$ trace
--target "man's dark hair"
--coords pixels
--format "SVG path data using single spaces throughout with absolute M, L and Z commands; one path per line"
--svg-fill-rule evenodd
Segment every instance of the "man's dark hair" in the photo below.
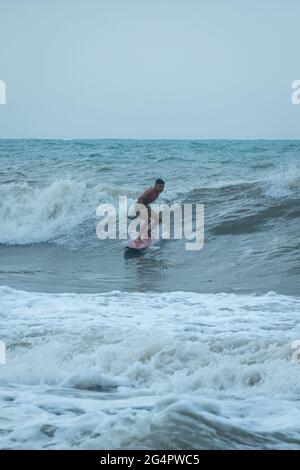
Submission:
M 158 178 L 157 180 L 156 178 L 155 185 L 157 184 L 161 184 L 165 185 L 165 183 L 162 179 Z

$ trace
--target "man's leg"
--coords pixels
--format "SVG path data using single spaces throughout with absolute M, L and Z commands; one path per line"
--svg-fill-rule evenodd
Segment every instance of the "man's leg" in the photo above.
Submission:
M 140 233 L 137 238 L 136 241 L 138 243 L 142 243 L 143 241 L 148 239 L 148 230 L 149 218 L 150 208 L 147 207 L 147 212 L 144 218 L 143 216 L 144 214 L 140 212 L 141 221 L 140 228 Z
M 150 218 L 150 223 L 151 235 L 151 239 L 153 239 L 155 240 L 159 238 L 159 228 L 158 226 L 161 220 L 160 219 L 159 215 L 152 209 L 149 210 Z

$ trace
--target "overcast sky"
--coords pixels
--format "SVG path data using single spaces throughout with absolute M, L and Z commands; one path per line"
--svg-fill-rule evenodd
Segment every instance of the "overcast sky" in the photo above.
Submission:
M 36 0 L 0 0 L 0 80 L 5 80 L 7 92 L 7 105 L 0 105 L 0 138 L 217 138 L 300 138 L 300 106 L 291 103 L 291 85 L 293 80 L 300 79 L 299 53 L 300 35 L 300 0 Z

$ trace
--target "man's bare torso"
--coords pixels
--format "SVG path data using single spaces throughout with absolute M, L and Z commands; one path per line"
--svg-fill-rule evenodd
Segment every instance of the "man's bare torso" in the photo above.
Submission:
M 150 187 L 138 198 L 137 202 L 144 205 L 148 207 L 149 205 L 150 204 L 154 202 L 159 196 L 160 193 L 154 187 Z

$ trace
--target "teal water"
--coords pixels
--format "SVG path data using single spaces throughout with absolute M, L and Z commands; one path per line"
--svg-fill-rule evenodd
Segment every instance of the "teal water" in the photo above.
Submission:
M 276 141 L 30 141 L 0 141 L 0 340 L 6 343 L 6 365 L 0 365 L 0 449 L 300 449 L 300 367 L 292 361 L 294 341 L 299 339 L 299 292 L 300 142 Z M 185 251 L 185 240 L 161 240 L 158 245 L 137 256 L 125 252 L 123 240 L 100 241 L 96 235 L 96 208 L 99 203 L 117 204 L 119 195 L 126 195 L 132 203 L 158 176 L 166 180 L 166 189 L 160 200 L 169 203 L 203 203 L 205 207 L 205 239 L 202 251 Z
M 298 274 L 300 269 L 299 238 L 300 166 L 299 161 L 300 145 L 299 141 L 186 141 L 50 140 L 1 140 L 0 145 L 0 221 L 1 225 L 0 242 L 1 269 L 0 282 L 16 288 L 50 292 L 98 292 L 119 289 L 129 291 L 161 291 L 188 290 L 199 292 L 266 292 L 270 290 L 286 294 L 299 294 Z M 96 206 L 104 201 L 117 206 L 118 195 L 126 195 L 131 204 L 158 176 L 166 180 L 166 189 L 159 201 L 170 203 L 203 203 L 205 207 L 205 243 L 202 251 L 190 253 L 185 250 L 185 242 L 180 240 L 162 241 L 159 247 L 140 256 L 124 257 L 124 247 L 121 241 L 100 241 L 96 236 Z

